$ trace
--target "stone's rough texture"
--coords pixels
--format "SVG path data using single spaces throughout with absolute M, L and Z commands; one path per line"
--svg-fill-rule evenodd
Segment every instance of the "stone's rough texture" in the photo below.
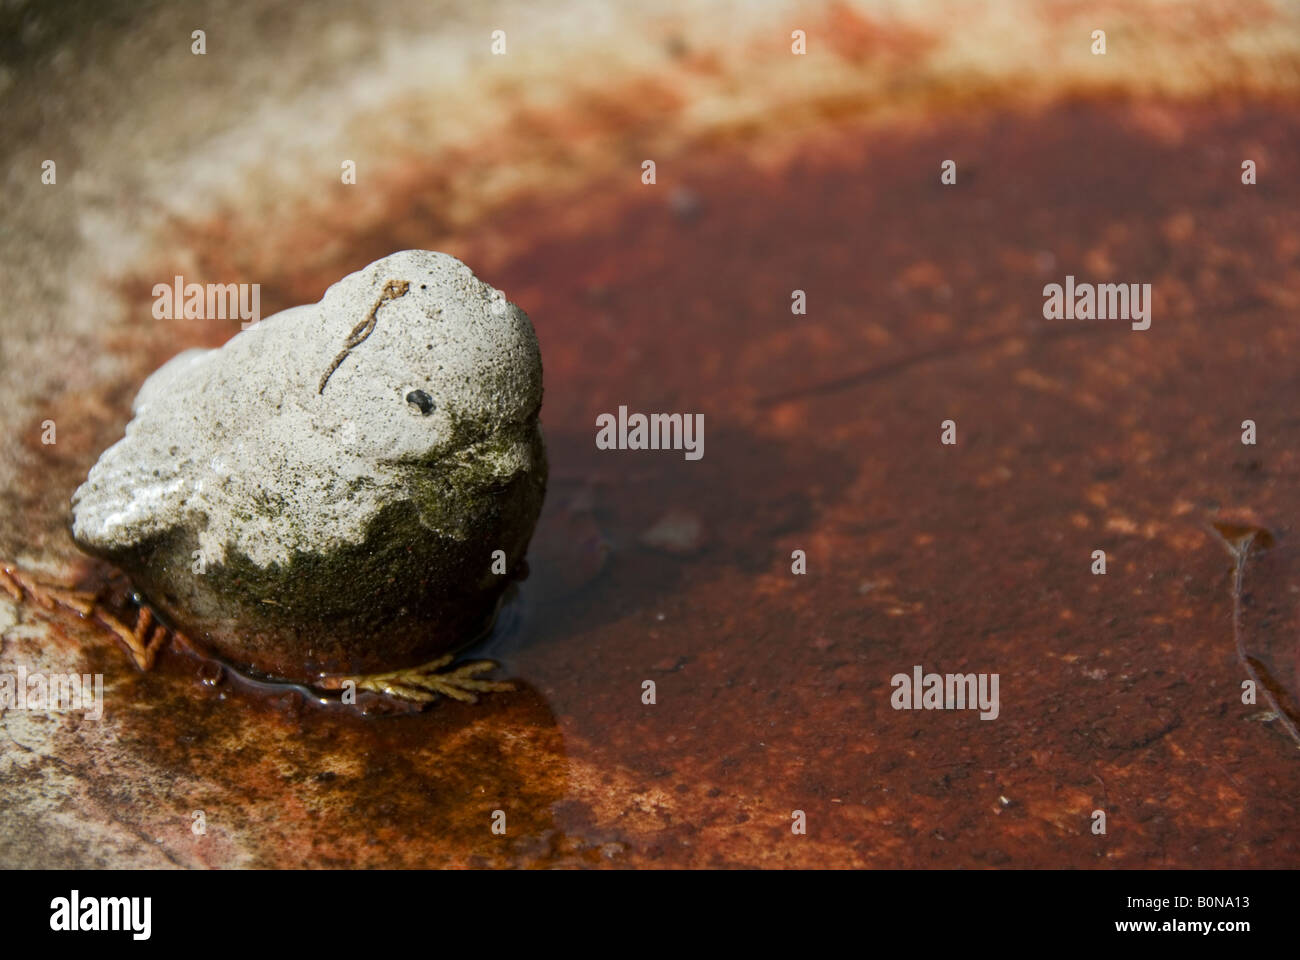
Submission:
M 404 666 L 471 641 L 489 622 L 509 578 L 491 573 L 493 550 L 504 550 L 510 567 L 521 561 L 541 508 L 547 473 L 538 419 L 542 395 L 541 359 L 534 332 L 525 314 L 450 255 L 414 250 L 393 254 L 332 285 L 318 304 L 285 310 L 233 338 L 221 349 L 183 352 L 150 376 L 138 394 L 125 437 L 103 454 L 73 498 L 73 534 L 80 546 L 121 566 L 150 601 L 196 641 L 253 670 L 294 678 Z

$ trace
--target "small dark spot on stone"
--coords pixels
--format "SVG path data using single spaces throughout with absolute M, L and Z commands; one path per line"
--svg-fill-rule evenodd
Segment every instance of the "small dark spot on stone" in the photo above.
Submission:
M 407 394 L 405 398 L 408 403 L 417 407 L 422 415 L 427 416 L 432 413 L 436 406 L 432 398 L 425 391 L 419 390 L 412 390 Z

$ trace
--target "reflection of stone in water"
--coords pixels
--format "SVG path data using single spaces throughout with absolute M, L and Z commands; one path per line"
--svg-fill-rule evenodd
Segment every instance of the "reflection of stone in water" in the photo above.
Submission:
M 576 482 L 553 478 L 548 488 L 537 530 L 530 545 L 528 556 L 528 579 L 524 589 L 531 596 L 545 602 L 560 600 L 576 592 L 599 577 L 610 557 L 611 545 L 598 524 L 595 513 L 596 487 L 589 482 Z

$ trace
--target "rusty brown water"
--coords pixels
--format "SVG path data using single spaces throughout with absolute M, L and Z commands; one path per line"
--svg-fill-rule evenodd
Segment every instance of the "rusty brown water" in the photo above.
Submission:
M 233 250 L 260 249 L 266 311 L 316 299 L 329 281 L 399 247 L 428 246 L 458 255 L 530 313 L 547 367 L 543 418 L 555 477 L 524 581 L 486 649 L 521 690 L 416 714 L 378 717 L 315 709 L 294 691 L 268 699 L 175 652 L 141 675 L 103 638 L 60 624 L 112 682 L 111 734 L 130 767 L 102 773 L 73 730 L 63 759 L 98 803 L 178 865 L 450 865 L 1273 866 L 1300 862 L 1296 745 L 1241 701 L 1232 630 L 1232 570 L 1209 525 L 1234 521 L 1268 527 L 1278 542 L 1246 571 L 1245 628 L 1292 691 L 1296 681 L 1294 534 L 1300 421 L 1293 412 L 1300 331 L 1292 321 L 1300 275 L 1300 123 L 1293 103 L 1179 105 L 1113 99 L 859 128 L 846 121 L 775 164 L 753 164 L 746 142 L 720 142 L 674 159 L 655 189 L 598 179 L 567 195 L 521 195 L 480 224 L 451 228 L 435 216 L 445 158 L 411 155 L 380 215 L 308 259 L 299 254 L 347 219 L 324 204 L 260 248 L 238 215 L 173 225 L 179 248 L 211 277 L 231 272 Z M 230 331 L 179 323 L 166 338 L 116 331 L 132 374 L 100 393 L 71 388 L 58 402 L 85 413 L 42 478 L 65 499 L 97 452 L 119 432 L 138 379 L 180 347 L 221 342 Z M 1148 278 L 1157 290 L 1151 331 L 1135 335 L 1124 323 L 1043 321 L 1041 287 L 1070 273 L 1117 281 Z M 938 672 L 996 671 L 1002 675 L 1002 717 L 892 711 L 888 678 L 919 663 Z M 693 464 L 674 452 L 610 454 L 594 448 L 595 416 L 619 407 L 705 414 L 706 456 Z M 167 256 L 121 283 L 122 296 L 145 317 L 149 279 L 176 266 Z M 1243 143 L 1270 161 L 1266 183 L 1244 191 L 1236 174 Z M 1248 416 L 1262 424 L 1258 447 L 1241 446 L 1238 423 Z M 960 187 L 939 186 L 942 157 L 959 160 Z M 1100 547 L 1111 557 L 1107 577 L 1089 575 L 1089 554 Z M 1107 809 L 1111 834 L 1091 836 L 1089 814 Z M 939 423 L 957 420 L 959 445 L 939 445 Z M 187 830 L 192 809 L 208 811 L 208 837 Z M 808 291 L 809 316 L 790 316 L 794 288 Z M 809 836 L 790 834 L 794 809 L 808 813 Z M 507 811 L 508 835 L 487 829 L 494 809 Z M 808 575 L 790 574 L 794 549 L 807 551 Z M 656 681 L 658 703 L 642 704 L 643 681 Z

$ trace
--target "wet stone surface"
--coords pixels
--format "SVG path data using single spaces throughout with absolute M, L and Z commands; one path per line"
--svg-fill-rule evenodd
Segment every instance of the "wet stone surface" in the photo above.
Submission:
M 135 399 L 125 437 L 103 453 L 72 498 L 72 533 L 79 546 L 126 571 L 149 604 L 193 642 L 261 675 L 306 681 L 324 674 L 373 673 L 411 666 L 481 637 L 526 550 L 544 495 L 547 467 L 537 419 L 541 403 L 542 373 L 536 338 L 526 316 L 451 256 L 413 249 L 389 255 L 332 285 L 318 304 L 288 309 L 251 326 L 217 350 L 186 350 L 149 376 Z

